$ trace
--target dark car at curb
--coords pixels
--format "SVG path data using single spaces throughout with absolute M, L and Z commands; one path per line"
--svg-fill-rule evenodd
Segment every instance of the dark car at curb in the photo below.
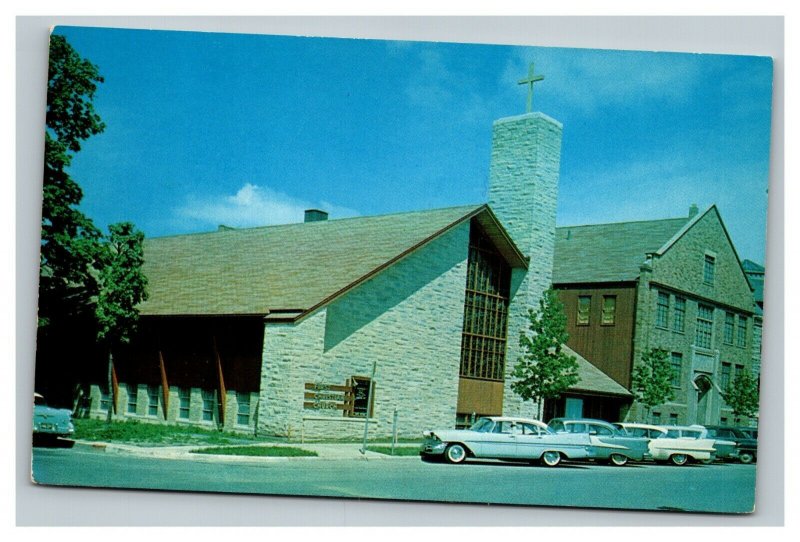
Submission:
M 757 460 L 757 454 L 758 440 L 753 438 L 740 428 L 723 426 L 705 426 L 709 436 L 716 439 L 723 439 L 735 442 L 738 452 L 737 456 L 740 462 L 747 464 L 751 463 Z

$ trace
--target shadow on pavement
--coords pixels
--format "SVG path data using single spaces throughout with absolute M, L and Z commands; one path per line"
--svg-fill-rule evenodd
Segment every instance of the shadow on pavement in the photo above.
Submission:
M 50 435 L 40 435 L 33 435 L 33 439 L 32 441 L 33 447 L 40 448 L 56 448 L 67 449 L 72 448 L 75 444 L 74 440 L 57 437 Z

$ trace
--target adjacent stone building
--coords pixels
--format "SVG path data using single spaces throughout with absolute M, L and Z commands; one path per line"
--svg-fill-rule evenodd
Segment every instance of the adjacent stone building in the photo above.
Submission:
M 657 348 L 668 350 L 674 373 L 674 400 L 652 410 L 650 422 L 678 424 L 701 424 L 734 423 L 732 415 L 721 394 L 739 371 L 752 370 L 754 317 L 756 313 L 752 289 L 716 206 L 700 214 L 693 205 L 687 218 L 557 228 L 553 281 L 564 303 L 568 321 L 569 345 L 622 386 L 630 390 L 633 369 L 648 349 Z M 629 399 L 573 391 L 546 406 L 548 415 L 587 415 L 609 419 L 643 420 L 644 408 Z

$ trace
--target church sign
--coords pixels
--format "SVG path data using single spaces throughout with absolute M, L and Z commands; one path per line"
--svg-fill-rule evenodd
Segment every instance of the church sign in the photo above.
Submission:
M 341 411 L 345 417 L 365 417 L 367 409 L 368 394 L 370 379 L 365 377 L 354 377 L 347 380 L 345 385 L 315 382 L 309 382 L 305 383 L 303 408 L 307 410 L 328 411 Z

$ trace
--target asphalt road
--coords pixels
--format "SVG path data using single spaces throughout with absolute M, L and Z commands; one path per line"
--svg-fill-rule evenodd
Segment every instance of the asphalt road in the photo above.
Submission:
M 756 466 L 737 464 L 694 465 L 678 467 L 649 464 L 635 464 L 624 467 L 588 464 L 563 464 L 556 468 L 486 461 L 455 465 L 423 462 L 414 458 L 382 460 L 327 460 L 309 459 L 253 463 L 195 461 L 180 459 L 162 459 L 107 453 L 79 448 L 67 449 L 35 448 L 33 454 L 33 478 L 38 483 L 52 485 L 272 494 L 480 503 L 498 503 L 579 507 L 743 513 L 753 510 Z

